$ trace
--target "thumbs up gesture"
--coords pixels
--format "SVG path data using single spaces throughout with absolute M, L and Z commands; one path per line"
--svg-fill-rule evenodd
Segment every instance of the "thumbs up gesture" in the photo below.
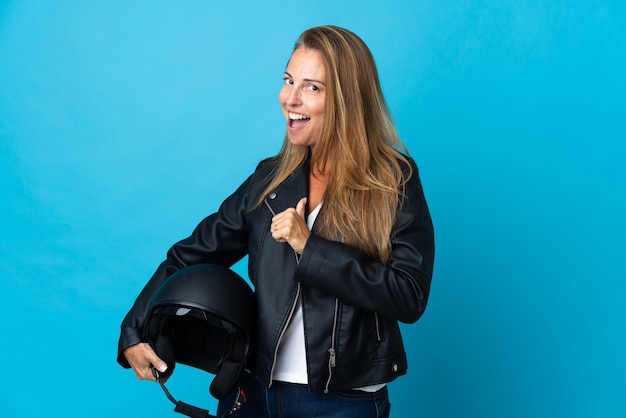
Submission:
M 293 208 L 289 208 L 284 211 L 279 213 L 272 218 L 272 222 L 270 227 L 272 236 L 277 242 L 287 242 L 293 248 L 296 253 L 301 254 L 308 239 L 311 234 L 306 223 L 305 214 L 307 198 L 305 197 L 298 201 L 297 205 Z

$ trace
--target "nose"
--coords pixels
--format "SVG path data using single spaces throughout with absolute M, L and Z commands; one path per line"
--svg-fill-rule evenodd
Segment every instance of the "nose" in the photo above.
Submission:
M 289 106 L 296 106 L 302 103 L 301 90 L 292 86 L 291 87 L 287 87 L 283 89 L 284 99 L 284 103 Z

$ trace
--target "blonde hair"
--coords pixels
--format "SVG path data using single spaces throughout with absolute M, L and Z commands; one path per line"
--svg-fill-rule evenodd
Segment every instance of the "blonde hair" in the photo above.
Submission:
M 381 89 L 375 62 L 367 45 L 355 34 L 345 29 L 333 26 L 313 27 L 304 32 L 295 44 L 294 51 L 299 48 L 313 49 L 319 52 L 325 65 L 327 88 L 323 129 L 311 158 L 311 169 L 317 168 L 322 172 L 329 168 L 329 181 L 324 197 L 324 204 L 316 222 L 316 233 L 328 239 L 338 240 L 355 247 L 384 263 L 391 257 L 391 235 L 403 194 L 403 188 L 411 175 L 411 167 L 405 155 L 409 153 L 399 138 Z M 259 203 L 309 157 L 310 148 L 294 145 L 286 138 L 277 157 L 278 165 L 275 177 L 261 196 Z

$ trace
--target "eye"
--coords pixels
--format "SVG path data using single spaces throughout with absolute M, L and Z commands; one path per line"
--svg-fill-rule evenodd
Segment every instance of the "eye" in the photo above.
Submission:
M 286 85 L 293 85 L 294 83 L 292 79 L 288 77 L 286 77 L 283 79 L 283 83 Z
M 311 84 L 307 86 L 307 90 L 313 93 L 317 93 L 321 90 L 320 89 L 318 86 Z

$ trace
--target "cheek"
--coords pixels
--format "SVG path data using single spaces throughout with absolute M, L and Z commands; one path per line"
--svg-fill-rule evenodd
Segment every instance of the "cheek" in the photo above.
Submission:
M 314 112 L 319 118 L 319 116 L 323 116 L 325 111 L 325 102 L 323 101 L 319 101 L 321 102 L 316 103 L 314 109 L 315 109 Z

